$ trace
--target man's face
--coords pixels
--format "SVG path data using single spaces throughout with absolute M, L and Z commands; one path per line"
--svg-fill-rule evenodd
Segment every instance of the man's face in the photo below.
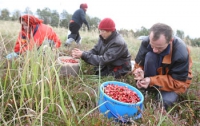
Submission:
M 99 30 L 101 36 L 105 39 L 106 39 L 113 33 L 111 31 L 101 30 Z
M 164 35 L 162 33 L 159 38 L 160 39 L 158 39 L 154 41 L 153 38 L 154 34 L 152 31 L 150 34 L 150 42 L 151 48 L 152 48 L 154 53 L 159 54 L 164 51 L 167 47 L 169 43 L 169 41 L 168 43 Z

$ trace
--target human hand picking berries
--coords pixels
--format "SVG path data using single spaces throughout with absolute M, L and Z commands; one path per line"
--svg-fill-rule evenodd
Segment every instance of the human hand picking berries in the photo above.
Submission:
M 136 86 L 140 89 L 141 88 L 145 88 L 145 89 L 149 86 L 150 82 L 150 78 L 148 77 L 144 78 L 144 71 L 140 68 L 138 68 L 134 70 L 133 74 L 135 75 L 134 79 L 137 80 Z
M 75 58 L 79 58 L 77 59 L 81 58 L 83 51 L 79 50 L 81 49 L 75 48 L 72 50 L 72 57 Z
M 138 68 L 134 70 L 133 74 L 135 75 L 134 79 L 137 80 L 142 80 L 144 77 L 144 71 L 140 68 Z
M 146 88 L 145 89 L 149 86 L 150 82 L 150 78 L 148 77 L 144 78 L 140 80 L 137 80 L 136 86 L 140 89 L 142 88 Z

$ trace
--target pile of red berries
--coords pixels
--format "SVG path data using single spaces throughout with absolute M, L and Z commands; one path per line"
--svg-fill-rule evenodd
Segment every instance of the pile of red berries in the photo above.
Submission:
M 104 93 L 106 94 L 113 99 L 117 100 L 121 102 L 130 103 L 136 103 L 140 101 L 140 99 L 138 95 L 136 94 L 137 93 L 124 86 L 120 86 L 112 84 L 109 84 L 105 86 L 104 89 Z

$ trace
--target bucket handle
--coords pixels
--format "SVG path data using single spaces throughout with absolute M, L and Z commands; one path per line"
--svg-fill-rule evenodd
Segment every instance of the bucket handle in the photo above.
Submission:
M 128 122 L 128 120 L 123 118 L 122 116 L 120 119 L 118 118 L 120 117 L 116 114 L 115 113 L 109 106 L 109 104 L 108 106 L 106 102 L 105 106 L 109 111 L 110 109 L 110 113 L 117 119 L 118 119 L 123 122 L 124 124 L 124 122 Z M 140 113 L 135 117 L 134 118 L 134 119 L 138 119 L 143 115 Z M 140 107 L 142 111 L 143 109 L 143 107 L 141 103 Z M 106 98 L 104 97 L 105 102 L 106 100 Z

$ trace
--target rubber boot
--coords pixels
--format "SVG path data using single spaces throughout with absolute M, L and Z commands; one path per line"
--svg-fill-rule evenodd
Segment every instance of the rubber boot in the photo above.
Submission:
M 71 43 L 75 40 L 72 38 L 68 38 L 66 42 L 65 41 L 65 46 L 67 46 L 71 45 Z
M 81 44 L 82 37 L 81 39 L 80 35 L 79 37 L 76 41 L 77 44 Z

